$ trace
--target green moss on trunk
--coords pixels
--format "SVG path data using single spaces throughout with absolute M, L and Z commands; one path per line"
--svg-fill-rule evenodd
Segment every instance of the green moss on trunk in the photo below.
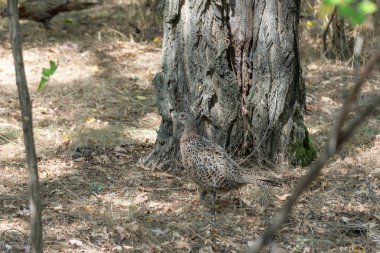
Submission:
M 305 137 L 303 141 L 304 142 L 299 141 L 292 144 L 291 148 L 289 149 L 290 153 L 290 160 L 292 164 L 293 165 L 297 166 L 298 165 L 305 166 L 311 163 L 316 157 L 317 153 L 315 147 L 312 142 L 310 138 L 310 136 L 306 128 L 305 129 Z

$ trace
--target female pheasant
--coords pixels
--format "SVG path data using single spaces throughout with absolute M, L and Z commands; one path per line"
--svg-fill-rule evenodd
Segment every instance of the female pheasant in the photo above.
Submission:
M 201 190 L 201 199 L 204 199 L 207 193 L 211 193 L 212 206 L 210 212 L 215 216 L 215 206 L 216 192 L 221 192 L 236 189 L 247 184 L 262 184 L 279 185 L 277 181 L 271 179 L 253 176 L 255 177 L 242 175 L 242 170 L 240 167 L 222 147 L 201 136 L 196 133 L 196 125 L 194 117 L 190 113 L 184 112 L 180 112 L 179 114 L 174 116 L 185 128 L 180 141 L 180 148 L 182 159 L 182 163 L 192 181 L 198 185 Z

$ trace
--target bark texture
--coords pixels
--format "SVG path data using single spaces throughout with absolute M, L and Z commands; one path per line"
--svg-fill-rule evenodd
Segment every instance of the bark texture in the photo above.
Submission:
M 288 156 L 294 163 L 305 163 L 314 158 L 315 154 L 303 122 L 303 111 L 305 100 L 305 91 L 302 79 L 298 51 L 298 21 L 300 4 L 299 0 L 265 0 L 253 1 L 225 0 L 215 1 L 207 0 L 193 1 L 185 0 L 172 1 L 166 0 L 164 10 L 164 37 L 162 71 L 152 80 L 156 90 L 158 109 L 162 116 L 162 122 L 158 131 L 155 148 L 145 160 L 145 166 L 160 168 L 178 160 L 178 140 L 181 133 L 181 128 L 173 132 L 173 125 L 170 115 L 170 111 L 189 111 L 196 117 L 198 133 L 226 148 L 231 153 L 245 154 L 252 152 L 260 159 L 275 163 Z

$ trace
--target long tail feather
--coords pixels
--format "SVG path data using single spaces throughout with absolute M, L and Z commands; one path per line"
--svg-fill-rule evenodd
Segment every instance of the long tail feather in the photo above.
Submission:
M 240 183 L 251 184 L 264 184 L 274 186 L 278 186 L 276 187 L 282 186 L 282 183 L 279 181 L 275 179 L 272 179 L 263 177 L 259 177 L 255 176 L 255 177 L 240 178 L 236 181 Z

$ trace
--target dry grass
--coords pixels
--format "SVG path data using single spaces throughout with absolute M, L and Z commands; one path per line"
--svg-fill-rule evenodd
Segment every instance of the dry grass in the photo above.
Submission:
M 276 211 L 284 202 L 294 183 L 305 172 L 304 168 L 291 168 L 286 165 L 279 165 L 274 172 L 286 182 L 285 187 L 265 190 L 252 186 L 221 197 L 218 202 L 218 214 L 215 223 L 207 212 L 207 205 L 198 201 L 196 187 L 174 167 L 171 173 L 149 171 L 139 166 L 139 160 L 151 151 L 160 118 L 156 111 L 154 91 L 149 82 L 160 68 L 159 28 L 155 29 L 157 17 L 150 15 L 149 9 L 129 5 L 123 1 L 114 1 L 118 6 L 108 3 L 101 8 L 86 11 L 85 17 L 78 13 L 69 13 L 52 20 L 53 31 L 45 31 L 33 22 L 23 22 L 24 54 L 28 80 L 33 106 L 36 144 L 38 152 L 41 188 L 44 205 L 43 215 L 45 252 L 236 252 L 248 247 L 264 229 Z M 380 157 L 379 119 L 378 113 L 365 125 L 323 171 L 319 178 L 300 200 L 289 221 L 275 237 L 275 244 L 286 252 L 376 252 L 380 250 Z M 0 251 L 21 252 L 28 250 L 29 212 L 27 197 L 27 172 L 25 167 L 19 109 L 14 81 L 13 63 L 9 43 L 6 39 L 0 46 L 0 170 Z M 308 90 L 308 114 L 304 117 L 318 149 L 323 145 L 346 90 L 356 77 L 345 64 L 328 61 L 319 55 L 317 50 L 304 47 L 302 52 L 308 52 L 303 59 L 303 68 Z M 47 66 L 50 59 L 59 61 L 60 67 L 42 94 L 36 92 L 41 69 Z M 375 93 L 380 93 L 379 71 L 371 77 L 361 98 L 358 110 Z M 374 198 L 369 198 L 366 177 L 373 188 Z M 4 22 L 0 26 L 0 37 L 6 37 L 6 28 Z M 63 24 L 65 18 L 74 19 L 74 25 Z

